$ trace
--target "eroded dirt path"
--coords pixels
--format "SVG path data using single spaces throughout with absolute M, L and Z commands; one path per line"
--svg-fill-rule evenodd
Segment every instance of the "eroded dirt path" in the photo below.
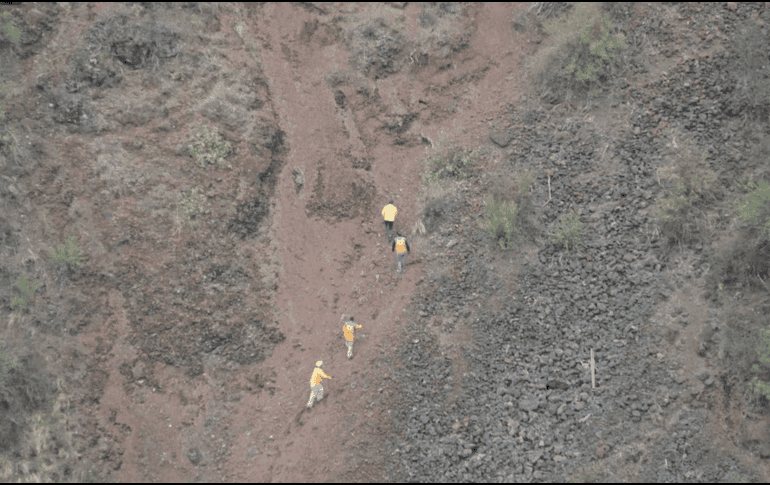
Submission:
M 380 391 L 388 370 L 375 368 L 379 354 L 393 349 L 392 343 L 416 284 L 421 280 L 421 248 L 413 247 L 405 277 L 399 282 L 393 278 L 394 255 L 385 244 L 379 212 L 393 194 L 399 211 L 396 228 L 407 231 L 416 221 L 416 199 L 420 188 L 419 163 L 426 145 L 414 134 L 424 128 L 437 143 L 441 132 L 477 138 L 489 130 L 474 121 L 503 108 L 500 99 L 501 84 L 511 72 L 489 57 L 499 52 L 494 48 L 512 40 L 508 21 L 487 22 L 474 37 L 473 52 L 464 52 L 451 71 L 432 69 L 428 60 L 425 72 L 400 73 L 383 80 L 332 83 L 348 75 L 348 57 L 335 26 L 318 22 L 318 15 L 294 4 L 272 4 L 251 9 L 243 37 L 253 36 L 262 47 L 260 54 L 289 155 L 277 188 L 272 229 L 282 269 L 277 284 L 276 304 L 280 310 L 279 324 L 287 339 L 263 365 L 275 389 L 239 403 L 235 419 L 261 431 L 262 436 L 242 436 L 227 466 L 228 480 L 297 482 L 376 478 L 354 474 L 347 459 L 362 434 L 375 441 L 388 417 L 386 399 Z M 325 399 L 309 411 L 304 411 L 309 394 L 308 379 L 318 359 L 332 379 L 324 381 Z M 395 146 L 392 134 L 381 128 L 385 119 L 406 115 L 418 119 L 406 143 Z M 347 361 L 341 328 L 341 315 L 351 313 L 364 328 L 358 331 L 353 360 Z M 478 14 L 489 20 L 511 18 L 510 8 L 491 7 L 467 14 L 472 22 Z M 304 188 L 298 193 L 291 173 L 298 166 L 305 174 Z M 412 30 L 416 29 L 417 6 L 406 12 Z M 456 82 L 463 62 L 472 75 Z M 451 116 L 444 106 L 452 103 L 455 116 Z M 435 88 L 457 83 L 454 89 Z M 509 52 L 513 65 L 518 58 Z M 493 67 L 494 76 L 485 75 Z
M 357 134 L 345 128 L 350 118 L 335 104 L 334 93 L 324 81 L 330 65 L 346 66 L 347 54 L 336 46 L 324 48 L 317 42 L 302 43 L 315 16 L 292 4 L 273 4 L 254 11 L 248 27 L 267 49 L 261 57 L 289 151 L 288 162 L 280 180 L 275 201 L 273 229 L 282 265 L 275 302 L 280 310 L 279 324 L 287 339 L 264 365 L 272 371 L 275 393 L 262 392 L 255 400 L 244 400 L 238 410 L 238 419 L 262 430 L 263 436 L 256 437 L 258 456 L 249 457 L 247 444 L 233 447 L 233 456 L 227 468 L 233 480 L 253 482 L 274 481 L 301 482 L 309 480 L 324 481 L 344 469 L 344 458 L 356 433 L 367 433 L 366 423 L 372 420 L 371 404 L 376 401 L 379 376 L 368 365 L 387 336 L 398 326 L 399 312 L 406 304 L 420 273 L 419 266 L 412 266 L 401 282 L 386 288 L 376 280 L 390 281 L 394 258 L 386 248 L 377 225 L 379 208 L 387 202 L 384 194 L 378 194 L 370 172 L 352 167 L 356 160 L 370 157 Z M 324 382 L 325 399 L 306 412 L 310 375 L 318 359 L 333 380 Z M 347 360 L 341 332 L 341 314 L 353 314 L 364 328 L 358 331 L 354 360 Z M 403 166 L 415 153 L 393 153 L 393 159 L 372 164 L 371 170 L 386 178 L 393 165 Z M 296 192 L 291 172 L 295 166 L 302 168 L 307 176 L 301 198 Z M 414 177 L 397 186 L 409 195 L 419 190 L 419 179 Z M 321 198 L 320 216 L 309 216 L 307 207 L 314 198 Z M 403 215 L 413 212 L 413 200 L 398 203 Z M 365 189 L 355 194 L 357 185 Z

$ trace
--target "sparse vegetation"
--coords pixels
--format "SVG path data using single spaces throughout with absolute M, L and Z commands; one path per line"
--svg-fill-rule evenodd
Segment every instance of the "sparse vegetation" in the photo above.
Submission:
M 10 356 L 6 355 L 4 352 L 0 351 L 0 384 L 7 371 L 13 368 L 21 366 L 17 359 L 15 359 Z
M 722 287 L 741 287 L 770 292 L 770 221 L 770 184 L 762 180 L 755 181 L 744 178 L 736 184 L 745 195 L 732 203 L 737 217 L 743 222 L 739 235 L 722 254 L 715 255 L 708 278 L 712 300 Z
M 14 138 L 10 130 L 6 127 L 5 133 L 0 134 L 0 156 L 8 157 L 14 154 L 15 149 Z M 0 99 L 0 120 L 2 117 L 3 102 Z
M 199 189 L 196 187 L 191 190 L 187 193 L 182 193 L 178 194 L 177 211 L 177 215 L 176 219 L 178 229 L 181 225 L 180 210 L 186 219 L 189 221 L 194 228 L 198 224 L 194 221 L 195 217 L 203 212 L 206 198 L 203 194 L 199 193 Z
M 599 72 L 607 67 L 610 60 L 616 56 L 620 49 L 624 47 L 623 37 L 612 34 L 612 23 L 607 15 L 603 15 L 592 24 L 584 27 L 579 39 L 580 45 L 574 56 L 565 69 L 566 73 L 574 76 L 574 80 L 592 82 L 597 80 Z
M 753 120 L 767 120 L 770 113 L 770 64 L 767 59 L 767 45 L 770 45 L 770 30 L 754 22 L 749 22 L 744 28 L 737 31 L 731 48 L 730 65 L 725 71 L 732 77 L 731 88 L 728 94 L 727 114 L 733 116 L 749 117 Z
M 19 280 L 18 287 L 23 295 L 22 297 L 14 296 L 11 301 L 12 310 L 18 308 L 19 312 L 25 309 L 27 304 L 34 298 L 34 294 L 37 288 L 37 282 L 27 280 L 26 276 L 22 275 Z
M 18 42 L 21 36 L 21 32 L 18 30 L 14 24 L 12 16 L 9 12 L 0 13 L 0 42 L 11 40 L 9 41 L 14 42 Z
M 759 232 L 759 238 L 766 236 L 770 236 L 770 184 L 762 180 L 758 181 L 748 180 L 744 180 L 738 183 L 748 193 L 745 198 L 735 203 L 734 207 L 739 216 L 742 221 L 751 225 Z
M 590 483 L 596 481 L 600 478 L 599 474 L 593 469 L 584 469 L 568 477 L 568 482 L 573 483 Z
M 224 140 L 218 128 L 204 128 L 196 134 L 193 142 L 188 147 L 188 151 L 202 169 L 209 165 L 216 165 L 221 168 L 224 165 L 225 159 L 232 151 L 231 145 L 228 141 Z M 232 169 L 232 165 L 228 164 L 227 168 Z
M 702 241 L 704 233 L 703 213 L 702 208 L 716 201 L 720 196 L 715 185 L 716 175 L 708 169 L 704 152 L 698 149 L 692 141 L 682 138 L 677 130 L 673 130 L 671 141 L 669 145 L 672 164 L 659 170 L 658 179 L 661 186 L 665 180 L 669 194 L 661 200 L 657 209 L 657 216 L 660 222 L 661 232 L 669 248 L 676 245 L 689 245 Z
M 0 479 L 8 483 L 29 483 L 52 482 L 56 483 L 81 482 L 87 478 L 88 473 L 78 467 L 73 469 L 72 451 L 68 434 L 62 427 L 64 416 L 55 412 L 39 412 L 27 419 L 29 429 L 26 442 L 31 445 L 15 457 L 13 465 L 6 457 L 0 456 Z M 56 401 L 69 398 L 65 394 L 60 394 Z
M 429 181 L 434 182 L 445 179 L 451 179 L 464 180 L 468 178 L 470 168 L 478 151 L 474 150 L 456 147 L 450 144 L 440 143 L 439 147 L 433 155 L 426 160 Z
M 495 201 L 493 197 L 488 197 L 486 203 L 486 218 L 480 225 L 491 237 L 495 239 L 501 250 L 510 249 L 515 248 L 515 241 L 520 235 L 519 228 L 514 225 L 518 210 L 514 202 L 510 201 Z
M 558 103 L 575 94 L 588 94 L 595 95 L 602 92 L 600 88 L 611 79 L 613 61 L 625 47 L 624 35 L 613 33 L 614 27 L 608 14 L 601 12 L 599 3 L 576 3 L 568 14 L 557 17 L 544 23 L 543 28 L 551 37 L 533 65 L 534 70 L 539 73 L 540 83 L 546 89 L 542 96 L 554 104 Z
M 729 475 L 728 482 L 731 483 L 749 483 L 749 479 L 739 474 L 734 473 Z
M 4 113 L 5 103 L 3 99 L 0 99 L 0 120 L 4 117 Z M 6 87 L 5 83 L 0 82 L 0 96 L 4 92 Z M 0 142 L 0 150 L 2 150 L 3 141 L 1 139 Z
M 559 223 L 555 229 L 554 233 L 551 237 L 551 241 L 558 245 L 563 245 L 569 254 L 571 248 L 575 249 L 580 247 L 584 226 L 577 214 L 567 214 L 562 216 Z
M 759 343 L 756 349 L 760 364 L 766 368 L 761 370 L 759 364 L 755 364 L 751 367 L 753 372 L 758 373 L 764 370 L 766 371 L 768 366 L 770 366 L 770 326 L 761 330 L 760 335 Z M 749 387 L 754 393 L 762 396 L 770 402 L 770 384 L 757 376 L 753 376 L 749 383 Z
M 79 266 L 82 264 L 82 260 L 81 251 L 77 244 L 77 239 L 73 236 L 69 236 L 64 244 L 55 249 L 55 251 L 49 253 L 49 257 L 51 262 L 59 264 L 73 264 Z

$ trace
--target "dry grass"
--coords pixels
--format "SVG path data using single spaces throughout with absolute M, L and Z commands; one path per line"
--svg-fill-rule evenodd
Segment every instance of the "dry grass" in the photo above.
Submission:
M 57 382 L 58 393 L 54 401 L 52 410 L 39 412 L 28 418 L 26 422 L 26 430 L 23 439 L 29 446 L 21 450 L 21 455 L 10 460 L 4 456 L 0 456 L 0 480 L 8 483 L 73 482 L 80 483 L 87 479 L 90 471 L 76 465 L 79 457 L 74 450 L 72 430 L 68 429 L 66 418 L 63 413 L 70 407 L 71 396 L 65 392 L 61 377 Z
M 526 60 L 524 72 L 530 75 L 537 75 L 545 68 L 550 59 L 557 55 L 566 45 L 576 42 L 585 26 L 598 20 L 601 15 L 601 3 L 576 3 L 569 13 L 563 16 L 544 22 L 543 29 L 548 35 L 537 52 Z

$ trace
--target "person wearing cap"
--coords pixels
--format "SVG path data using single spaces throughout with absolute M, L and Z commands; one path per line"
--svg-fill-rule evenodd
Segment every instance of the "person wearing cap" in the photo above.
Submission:
M 323 387 L 321 383 L 323 377 L 331 379 L 331 377 L 325 374 L 321 368 L 323 362 L 319 360 L 315 364 L 316 366 L 311 376 L 310 383 L 311 392 L 307 407 L 311 409 L 314 400 L 320 401 L 323 397 Z
M 350 359 L 352 358 L 352 350 L 354 339 L 354 333 L 355 329 L 362 328 L 362 325 L 357 325 L 352 315 L 349 320 L 344 322 L 343 326 L 343 330 L 344 336 L 346 340 L 347 352 L 347 358 Z
M 388 204 L 383 208 L 382 213 L 384 220 L 384 226 L 387 237 L 389 242 L 392 240 L 393 228 L 395 216 L 397 215 L 397 208 L 393 204 L 391 199 Z
M 393 240 L 392 247 L 392 251 L 397 251 L 396 274 L 400 274 L 403 274 L 405 266 L 405 262 L 406 254 L 411 251 L 408 243 L 405 238 L 400 231 L 397 233 L 397 237 Z

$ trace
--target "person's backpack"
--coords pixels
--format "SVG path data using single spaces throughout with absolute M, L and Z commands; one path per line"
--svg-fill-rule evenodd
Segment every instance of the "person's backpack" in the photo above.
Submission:
M 397 237 L 395 240 L 396 248 L 397 253 L 402 253 L 406 251 L 406 241 L 404 237 Z

